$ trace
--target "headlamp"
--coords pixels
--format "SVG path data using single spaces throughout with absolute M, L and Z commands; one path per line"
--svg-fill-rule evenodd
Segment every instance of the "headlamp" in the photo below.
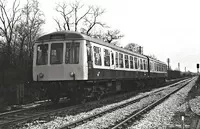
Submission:
M 73 77 L 75 76 L 75 73 L 74 72 L 70 72 L 70 76 Z
M 39 78 L 43 78 L 44 76 L 44 74 L 43 73 L 39 73 Z

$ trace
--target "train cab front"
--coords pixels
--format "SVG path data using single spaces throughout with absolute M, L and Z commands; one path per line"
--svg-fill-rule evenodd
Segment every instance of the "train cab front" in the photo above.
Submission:
M 33 70 L 33 80 L 36 81 L 59 81 L 78 80 L 82 80 L 86 78 L 84 74 L 84 68 L 86 63 L 84 63 L 84 53 L 82 47 L 86 47 L 83 45 L 85 41 L 81 40 L 77 41 L 71 40 L 67 40 L 69 41 L 52 41 L 40 43 L 36 43 L 34 47 L 34 51 Z

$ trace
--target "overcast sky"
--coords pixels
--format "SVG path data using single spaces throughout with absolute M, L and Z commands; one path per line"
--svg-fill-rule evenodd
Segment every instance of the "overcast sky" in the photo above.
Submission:
M 196 63 L 200 63 L 200 1 L 198 0 L 134 0 L 82 0 L 83 3 L 90 5 L 97 5 L 101 7 L 106 9 L 106 13 L 100 19 L 106 23 L 114 29 L 118 29 L 126 36 L 120 41 L 122 46 L 123 46 L 130 42 L 140 44 L 144 49 L 144 54 L 152 54 L 156 56 L 160 60 L 166 62 L 167 58 L 170 58 L 170 62 L 172 69 L 176 69 L 178 66 L 178 62 L 180 62 L 181 70 L 183 72 L 186 66 L 189 71 L 196 72 Z M 41 8 L 45 15 L 46 20 L 46 24 L 44 25 L 43 30 L 46 33 L 50 32 L 55 31 L 56 25 L 53 19 L 57 14 L 54 9 L 55 3 L 63 0 L 39 0 Z

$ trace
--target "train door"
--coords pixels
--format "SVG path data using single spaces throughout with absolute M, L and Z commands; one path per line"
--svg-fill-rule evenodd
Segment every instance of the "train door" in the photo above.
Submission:
M 111 51 L 111 64 L 110 68 L 113 69 L 115 69 L 114 60 L 114 51 Z
M 93 68 L 93 64 L 92 61 L 93 63 L 92 49 L 91 43 L 88 41 L 86 41 L 87 53 L 87 57 L 88 69 L 92 69 Z

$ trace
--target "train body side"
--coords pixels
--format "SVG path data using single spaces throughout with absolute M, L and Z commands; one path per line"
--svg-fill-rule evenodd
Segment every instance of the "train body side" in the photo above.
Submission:
M 33 71 L 33 79 L 36 83 L 38 87 L 42 89 L 48 96 L 53 102 L 57 102 L 61 96 L 65 96 L 69 97 L 71 101 L 76 101 L 77 97 L 79 99 L 90 96 L 100 96 L 104 93 L 114 92 L 123 90 L 127 91 L 139 88 L 143 88 L 146 84 L 151 85 L 155 85 L 164 81 L 167 76 L 167 70 L 166 64 L 160 61 L 141 54 L 136 53 L 111 44 L 103 42 L 103 41 L 89 37 L 80 33 L 68 31 L 62 32 L 56 32 L 45 35 L 40 37 L 36 42 L 34 48 Z
M 34 49 L 33 72 L 33 81 L 61 81 L 84 80 L 114 80 L 135 79 L 158 78 L 166 78 L 167 74 L 166 69 L 165 71 L 166 66 L 164 63 L 159 61 L 155 59 L 149 58 L 147 56 L 131 52 L 122 48 L 99 41 L 75 32 L 71 33 L 72 32 L 58 32 L 50 34 L 44 36 L 35 44 Z M 67 44 L 70 45 L 77 44 L 75 43 L 79 43 L 79 48 L 78 52 L 79 58 L 78 63 L 66 63 L 66 58 Z M 50 51 L 52 44 L 60 44 L 60 42 L 63 46 L 62 50 L 62 62 L 59 64 L 51 64 L 51 57 L 50 57 L 53 53 L 53 51 Z M 44 65 L 37 65 L 37 61 L 38 47 L 40 45 L 44 45 L 48 43 L 48 54 L 47 63 Z M 95 62 L 94 51 L 94 47 L 98 47 L 101 48 L 101 65 L 96 65 Z M 116 53 L 121 53 L 123 57 L 123 68 L 117 67 L 116 60 Z M 104 55 L 105 53 L 105 49 L 109 51 L 110 55 L 109 65 L 105 66 L 105 59 Z M 131 68 L 130 64 L 130 60 L 131 56 L 137 58 L 136 62 L 134 62 L 134 68 Z M 126 65 L 125 56 L 129 57 L 128 58 L 129 65 L 127 68 Z M 68 38 L 63 38 L 59 39 L 59 35 L 64 35 Z M 90 55 L 88 53 L 88 49 L 91 49 Z M 52 38 L 55 34 L 56 38 Z M 155 68 L 158 66 L 163 68 Z M 142 63 L 139 61 L 142 60 Z M 138 65 L 136 69 L 136 65 Z M 156 67 L 153 66 L 156 65 Z M 88 46 L 89 43 L 89 48 Z M 90 56 L 90 61 L 89 56 Z

